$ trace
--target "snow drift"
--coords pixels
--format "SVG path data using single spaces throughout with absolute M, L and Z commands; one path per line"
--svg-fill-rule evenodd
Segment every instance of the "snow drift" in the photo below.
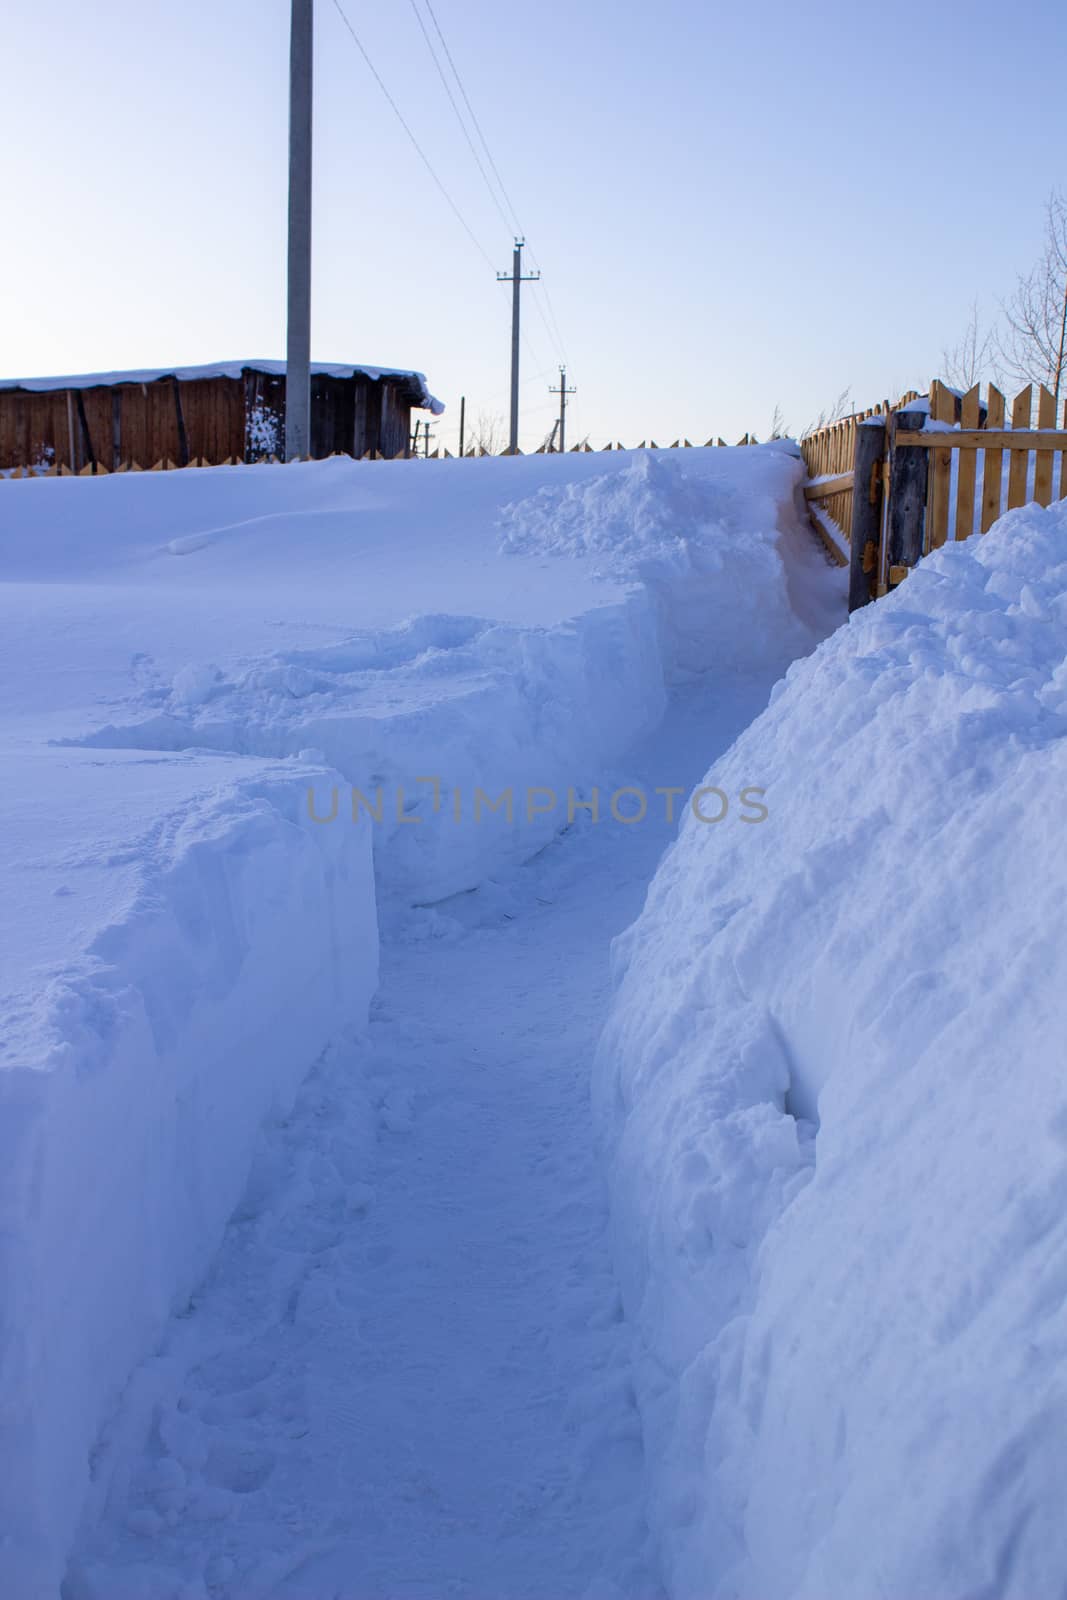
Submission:
M 160 484 L 149 476 L 9 485 L 20 498 L 10 561 L 12 622 L 0 649 L 14 672 L 16 709 L 57 738 L 96 748 L 179 750 L 195 747 L 280 758 L 312 749 L 362 793 L 383 798 L 374 837 L 379 895 L 405 903 L 441 901 L 530 856 L 566 822 L 566 798 L 659 721 L 669 679 L 719 664 L 731 672 L 810 648 L 811 634 L 793 613 L 815 599 L 792 591 L 805 582 L 803 561 L 783 559 L 784 541 L 800 541 L 791 502 L 802 468 L 790 450 L 649 453 L 376 465 L 345 462 L 171 474 Z M 86 667 L 95 708 L 69 703 L 71 674 L 36 622 L 40 606 L 64 628 L 68 651 Z M 516 820 L 486 814 L 469 826 L 475 785 L 493 797 L 511 788 Z M 529 788 L 555 791 L 559 804 L 545 816 L 527 815 Z
M 7 771 L 4 1018 L 11 1030 L 0 1064 L 2 1114 L 0 1412 L 0 1575 L 19 1600 L 54 1595 L 90 1473 L 92 1446 L 127 1377 L 196 1284 L 246 1181 L 258 1127 L 272 1107 L 284 1110 L 316 1055 L 363 1019 L 375 979 L 376 911 L 451 896 L 532 855 L 566 823 L 566 798 L 657 723 L 673 676 L 760 663 L 767 677 L 826 627 L 811 572 L 818 563 L 792 510 L 800 464 L 789 450 L 687 451 L 664 461 L 629 455 L 364 465 L 349 462 L 5 483 L 5 577 L 0 589 L 0 757 Z M 469 820 L 474 785 L 516 789 L 515 819 Z M 385 790 L 382 823 L 352 823 L 347 792 Z M 557 790 L 559 803 L 528 819 L 521 798 L 529 784 Z M 326 815 L 332 789 L 346 793 L 333 825 L 312 821 L 306 796 Z
M 1067 927 L 1067 870 L 1060 841 L 1067 768 L 1067 507 L 1011 512 L 987 537 L 944 549 L 789 672 L 766 710 L 704 780 L 732 794 L 744 783 L 765 787 L 769 817 L 759 825 L 716 829 L 689 814 L 651 889 L 644 914 L 617 946 L 618 992 L 595 1070 L 598 1115 L 609 1143 L 617 1254 L 627 1310 L 640 1332 L 639 1388 L 653 1473 L 653 1516 L 670 1591 L 682 1600 L 993 1596 L 1023 1599 L 1061 1592 L 1067 1549 L 1059 1489 L 1065 1470 L 1067 1295 Z
M 2 915 L 5 953 L 5 1031 L 0 1051 L 0 1523 L 3 1591 L 24 1600 L 57 1593 L 64 1548 L 79 1514 L 96 1433 L 133 1366 L 150 1348 L 167 1314 L 191 1292 L 243 1189 L 259 1124 L 270 1109 L 282 1113 L 321 1050 L 363 1019 L 376 981 L 377 947 L 369 853 L 303 817 L 304 784 L 337 777 L 321 769 L 201 756 L 154 758 L 40 751 L 5 760 L 5 778 L 25 797 L 21 816 L 8 816 L 3 845 L 7 899 Z

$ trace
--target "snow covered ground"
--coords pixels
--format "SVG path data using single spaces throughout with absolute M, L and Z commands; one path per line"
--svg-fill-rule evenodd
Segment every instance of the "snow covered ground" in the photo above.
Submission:
M 285 468 L 221 469 L 134 476 L 79 482 L 34 481 L 5 484 L 8 523 L 4 634 L 0 646 L 0 720 L 30 739 L 76 739 L 100 748 L 207 749 L 285 757 L 316 750 L 373 801 L 381 785 L 383 817 L 374 842 L 389 864 L 382 887 L 429 901 L 476 884 L 491 867 L 521 858 L 535 829 L 544 843 L 559 826 L 555 815 L 509 829 L 485 813 L 478 829 L 398 821 L 398 815 L 452 819 L 455 789 L 472 805 L 474 789 L 569 787 L 656 723 L 665 705 L 665 679 L 721 659 L 784 659 L 798 634 L 773 553 L 780 499 L 789 497 L 796 464 L 783 452 L 739 453 L 730 469 L 709 452 L 685 452 L 684 463 L 626 454 L 548 459 L 358 464 L 339 460 Z M 579 536 L 570 525 L 576 504 L 589 531 Z M 748 525 L 770 529 L 772 540 L 746 537 Z M 562 533 L 544 531 L 558 503 Z M 745 631 L 745 618 L 763 612 L 761 624 Z M 414 780 L 437 775 L 441 789 Z M 502 508 L 516 506 L 501 530 Z
M 1060 1595 L 1067 1557 L 1060 1488 L 1065 1470 L 1067 1235 L 1067 884 L 1061 820 L 1067 780 L 1067 507 L 1012 512 L 985 538 L 946 548 L 791 670 L 764 713 L 703 780 L 728 791 L 759 774 L 770 815 L 764 826 L 715 831 L 687 817 L 638 921 L 617 948 L 618 992 L 597 1060 L 598 1117 L 610 1149 L 616 1252 L 626 1310 L 638 1333 L 637 1384 L 651 1469 L 651 1519 L 671 1595 L 800 1599 Z
M 787 662 L 828 629 L 840 595 L 793 517 L 797 461 L 784 450 L 420 464 L 328 464 L 6 484 L 0 719 L 8 878 L 2 1103 L 5 1312 L 0 1327 L 0 1568 L 12 1593 L 53 1596 L 81 1516 L 69 1595 L 275 1593 L 322 1592 L 307 1563 L 322 1556 L 337 1592 L 440 1592 L 440 1584 L 580 1593 L 593 1581 L 650 1591 L 635 1442 L 582 1085 L 600 1020 L 607 939 L 634 911 L 668 824 L 608 822 L 617 857 L 597 888 L 575 841 L 603 837 L 584 811 L 566 813 L 659 726 L 669 695 L 696 681 L 709 741 L 737 732 Z M 567 935 L 523 889 L 565 849 L 577 865 L 569 907 L 593 898 Z M 482 1407 L 465 1481 L 455 1455 L 476 1370 L 499 1357 L 495 1406 Z M 377 972 L 376 914 L 391 935 L 370 1041 L 356 1042 Z M 514 814 L 473 815 L 476 789 L 514 792 Z M 703 741 L 689 740 L 663 781 L 685 788 Z M 539 1314 L 541 1365 L 507 1356 Z M 369 1305 L 381 1319 L 367 1362 L 351 1365 Z M 543 1072 L 554 1014 L 567 1038 L 556 1073 Z M 498 1491 L 522 1466 L 530 1482 L 506 1516 Z M 501 1460 L 491 1447 L 504 1419 L 525 1419 Z M 506 938 L 526 903 L 530 951 Z M 383 814 L 352 821 L 352 786 Z M 582 1469 L 582 1440 L 612 1471 Z M 357 1479 L 372 1508 L 361 1520 L 351 1505 Z M 451 1184 L 455 1228 L 436 1213 Z M 559 1213 L 538 1232 L 549 1194 Z
M 193 1305 L 170 1325 L 158 1354 L 142 1368 L 102 1439 L 86 1522 L 69 1577 L 70 1600 L 141 1600 L 145 1596 L 321 1597 L 590 1596 L 661 1600 L 645 1515 L 642 1437 L 607 1233 L 607 1204 L 590 1128 L 589 1066 L 610 993 L 609 940 L 635 916 L 670 829 L 662 818 L 646 827 L 606 829 L 585 819 L 523 867 L 437 910 L 384 947 L 382 984 L 367 1038 L 334 1053 L 307 1082 L 294 1115 L 266 1131 L 248 1194 Z M 742 681 L 717 719 L 699 699 L 683 704 L 608 783 L 692 782 L 695 749 L 729 740 L 767 688 Z
M 603 1600 L 1027 1600 L 1061 1591 L 1067 1180 L 1067 914 L 1059 812 L 1067 786 L 1067 510 L 1013 512 L 985 538 L 941 550 L 890 597 L 841 624 L 843 580 L 796 518 L 797 461 L 786 448 L 399 464 L 340 463 L 1 484 L 0 766 L 4 767 L 3 1042 L 0 1058 L 0 1592 L 34 1600 L 374 1600 L 455 1595 Z

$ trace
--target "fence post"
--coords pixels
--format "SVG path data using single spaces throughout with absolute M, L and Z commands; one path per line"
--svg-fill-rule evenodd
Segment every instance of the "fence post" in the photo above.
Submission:
M 873 598 L 878 576 L 882 503 L 882 465 L 886 448 L 886 426 L 883 418 L 877 417 L 863 422 L 857 428 L 855 449 L 850 540 L 849 613 L 855 611 Z
M 928 475 L 928 451 L 922 447 L 897 447 L 895 440 L 897 431 L 922 431 L 928 413 L 916 410 L 891 413 L 889 428 L 890 479 L 887 521 L 887 563 L 886 586 L 891 589 L 902 576 L 901 569 L 915 566 L 923 554 L 923 527 Z

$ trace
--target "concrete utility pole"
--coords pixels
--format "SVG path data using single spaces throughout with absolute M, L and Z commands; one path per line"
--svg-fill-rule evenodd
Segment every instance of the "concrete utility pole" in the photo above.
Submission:
M 292 0 L 290 65 L 288 272 L 285 459 L 305 458 L 310 452 L 310 324 L 312 145 L 313 0 Z
M 524 240 L 516 238 L 514 248 L 512 273 L 497 273 L 498 281 L 511 282 L 513 286 L 511 354 L 511 379 L 509 453 L 515 454 L 518 449 L 519 397 L 520 290 L 520 284 L 525 281 L 534 281 L 540 277 L 540 272 L 523 276 L 521 269 L 521 253 L 524 246 Z
M 566 366 L 560 366 L 560 385 L 558 389 L 550 387 L 549 392 L 560 396 L 560 413 L 558 421 L 559 439 L 559 449 L 561 453 L 565 450 L 565 415 L 567 400 L 567 396 L 577 392 L 575 387 L 568 388 L 566 382 Z

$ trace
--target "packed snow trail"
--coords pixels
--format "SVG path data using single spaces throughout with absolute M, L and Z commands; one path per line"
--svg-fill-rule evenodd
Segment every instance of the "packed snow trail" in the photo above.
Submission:
M 590 1127 L 588 1070 L 607 1004 L 609 940 L 634 918 L 671 829 L 652 809 L 643 824 L 578 823 L 513 877 L 426 913 L 384 950 L 382 983 L 368 1036 L 329 1053 L 307 1083 L 292 1117 L 266 1131 L 250 1188 L 202 1290 L 170 1327 L 160 1354 L 137 1373 L 98 1453 L 87 1529 L 64 1588 L 69 1600 L 359 1597 L 659 1595 L 643 1513 L 642 1443 L 607 1236 L 606 1202 Z M 767 682 L 721 683 L 675 709 L 617 782 L 688 785 L 766 699 Z
M 589 1124 L 587 1070 L 606 1007 L 609 939 L 635 916 L 669 830 L 652 816 L 640 826 L 576 826 L 495 894 L 492 887 L 455 904 L 468 929 L 430 912 L 424 938 L 385 946 L 381 992 L 369 1036 L 321 1064 L 288 1124 L 270 1131 L 246 1202 L 196 1305 L 173 1325 L 162 1356 L 141 1372 L 108 1442 L 101 1482 L 113 1486 L 103 1530 L 75 1564 L 93 1573 L 87 1594 L 343 1596 L 584 1594 L 597 1579 L 631 1597 L 658 1593 L 644 1549 L 640 1434 L 605 1234 L 605 1207 Z M 678 709 L 643 755 L 636 782 L 687 784 L 728 730 L 710 728 L 707 708 Z M 128 1464 L 123 1439 L 142 1431 L 154 1410 L 148 1454 Z M 760 703 L 760 688 L 729 698 L 733 718 Z M 366 1125 L 364 1082 L 377 1109 L 377 1129 Z

